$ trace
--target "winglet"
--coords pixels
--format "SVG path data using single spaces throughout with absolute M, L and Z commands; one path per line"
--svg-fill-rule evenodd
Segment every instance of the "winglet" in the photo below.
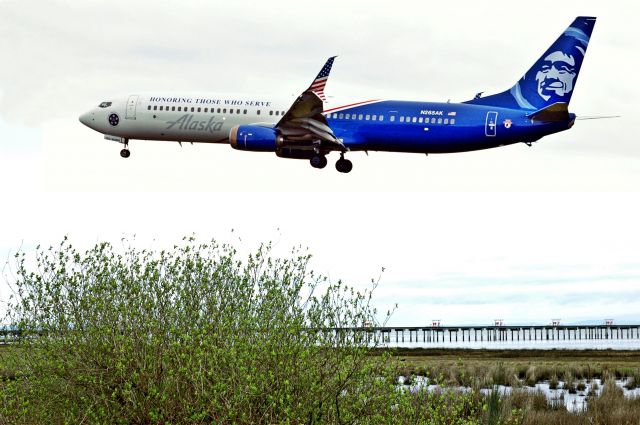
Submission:
M 324 88 L 328 79 L 332 66 L 334 61 L 337 56 L 333 56 L 328 59 L 308 89 L 310 91 L 317 95 L 322 101 L 326 100 L 324 93 Z

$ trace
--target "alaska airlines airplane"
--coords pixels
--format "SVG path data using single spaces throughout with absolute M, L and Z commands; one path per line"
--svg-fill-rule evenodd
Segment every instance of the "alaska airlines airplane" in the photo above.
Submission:
M 460 103 L 442 103 L 403 101 L 371 100 L 334 107 L 327 105 L 324 91 L 335 57 L 329 58 L 309 88 L 293 101 L 262 97 L 247 97 L 211 94 L 134 94 L 104 102 L 80 116 L 80 122 L 104 135 L 106 139 L 124 144 L 120 153 L 123 158 L 129 158 L 128 142 L 133 139 L 209 143 L 227 143 L 239 151 L 272 152 L 283 158 L 309 160 L 312 167 L 323 168 L 327 165 L 326 155 L 335 150 L 340 156 L 335 165 L 338 172 L 349 173 L 353 165 L 344 155 L 353 151 L 385 151 L 429 154 L 463 152 L 497 147 L 521 142 L 529 145 L 545 136 L 572 128 L 577 115 L 568 112 L 568 107 L 595 23 L 595 17 L 578 17 L 544 53 L 514 86 L 504 92 L 484 97 L 479 93 L 474 99 Z

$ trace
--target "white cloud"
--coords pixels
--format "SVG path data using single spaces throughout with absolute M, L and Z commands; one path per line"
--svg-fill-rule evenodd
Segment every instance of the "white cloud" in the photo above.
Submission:
M 285 250 L 298 243 L 310 247 L 317 270 L 361 287 L 386 267 L 379 292 L 381 308 L 401 301 L 395 322 L 421 324 L 435 317 L 452 322 L 490 321 L 498 314 L 508 320 L 546 320 L 561 307 L 563 318 L 611 315 L 618 310 L 640 311 L 632 299 L 599 303 L 597 285 L 606 284 L 616 294 L 630 293 L 628 277 L 638 276 L 640 146 L 635 139 L 639 122 L 636 111 L 640 90 L 628 73 L 640 66 L 636 46 L 640 29 L 628 22 L 639 6 L 629 3 L 615 7 L 592 0 L 575 4 L 548 2 L 532 8 L 505 0 L 493 1 L 490 14 L 485 3 L 467 1 L 444 5 L 413 1 L 397 3 L 328 1 L 313 13 L 293 2 L 175 3 L 55 0 L 0 2 L 0 119 L 0 195 L 0 255 L 21 245 L 56 243 L 67 232 L 80 245 L 137 233 L 140 243 L 170 243 L 189 233 L 233 239 L 240 233 L 245 250 L 266 239 L 278 239 Z M 272 155 L 237 152 L 226 146 L 179 146 L 169 143 L 132 141 L 132 157 L 125 162 L 118 156 L 119 146 L 78 123 L 77 115 L 107 97 L 147 90 L 297 93 L 307 85 L 327 56 L 339 54 L 326 93 L 336 97 L 464 100 L 483 90 L 489 93 L 508 88 L 575 16 L 585 10 L 599 17 L 571 107 L 581 115 L 624 114 L 619 120 L 578 122 L 572 130 L 548 137 L 530 149 L 524 145 L 455 155 L 351 154 L 356 167 L 350 175 L 314 170 L 304 162 L 281 160 Z M 580 291 L 595 296 L 589 312 L 580 304 L 565 306 L 536 299 L 538 287 L 555 279 L 565 295 Z M 519 282 L 537 303 L 489 302 L 513 295 L 517 289 L 504 287 L 509 278 Z M 457 304 L 456 295 L 475 288 L 482 304 Z M 432 291 L 451 303 L 446 305 L 415 299 Z

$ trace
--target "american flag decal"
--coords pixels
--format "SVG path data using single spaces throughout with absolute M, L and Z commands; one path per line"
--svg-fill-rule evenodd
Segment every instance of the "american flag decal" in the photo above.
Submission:
M 309 90 L 315 93 L 322 101 L 326 100 L 324 93 L 324 88 L 328 79 L 335 57 L 336 56 L 329 58 L 309 88 Z

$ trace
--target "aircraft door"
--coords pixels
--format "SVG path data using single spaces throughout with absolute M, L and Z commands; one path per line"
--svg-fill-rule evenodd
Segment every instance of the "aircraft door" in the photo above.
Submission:
M 128 99 L 126 109 L 126 114 L 125 118 L 127 119 L 131 119 L 135 120 L 136 118 L 136 110 L 139 97 L 139 95 L 131 95 Z
M 489 111 L 487 114 L 486 118 L 485 129 L 485 136 L 490 137 L 494 137 L 496 136 L 497 124 L 497 120 L 498 112 L 493 111 Z

